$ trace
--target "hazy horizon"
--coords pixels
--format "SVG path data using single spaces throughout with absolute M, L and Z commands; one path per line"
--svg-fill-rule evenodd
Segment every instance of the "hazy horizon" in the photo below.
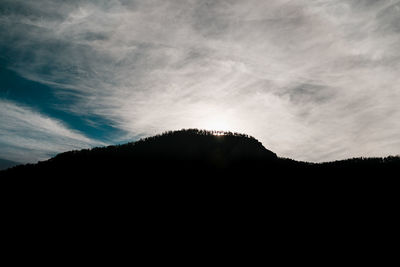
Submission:
M 0 5 L 0 159 L 25 163 L 43 160 L 63 151 L 132 141 L 166 131 L 192 128 L 238 132 L 253 136 L 267 148 L 281 156 L 303 161 L 319 162 L 358 157 L 400 155 L 400 49 L 400 0 L 273 0 L 269 1 L 257 0 L 142 0 L 73 0 L 65 1 L 43 0 L 30 1 L 18 0 L 1 0 Z

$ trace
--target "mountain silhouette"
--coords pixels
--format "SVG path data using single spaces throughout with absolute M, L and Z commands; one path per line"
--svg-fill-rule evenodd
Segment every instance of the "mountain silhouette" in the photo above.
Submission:
M 49 176 L 70 174 L 79 175 L 89 175 L 109 173 L 126 175 L 132 173 L 143 172 L 147 175 L 164 175 L 168 172 L 181 175 L 196 175 L 200 173 L 207 173 L 211 175 L 217 173 L 242 170 L 245 166 L 254 168 L 274 164 L 278 159 L 276 154 L 264 148 L 261 143 L 252 137 L 242 134 L 227 132 L 216 132 L 193 129 L 173 131 L 140 140 L 136 142 L 120 145 L 96 148 L 62 153 L 47 161 L 19 166 L 6 172 L 12 175 L 20 175 L 24 173 L 45 175 Z
M 51 159 L 37 164 L 22 165 L 0 172 L 1 176 L 18 176 L 59 177 L 66 176 L 71 177 L 98 178 L 106 175 L 110 177 L 121 177 L 141 179 L 145 177 L 154 177 L 158 178 L 171 176 L 188 178 L 193 177 L 245 177 L 253 175 L 257 177 L 300 176 L 318 177 L 325 176 L 351 176 L 389 173 L 400 169 L 400 157 L 374 158 L 359 158 L 319 164 L 295 161 L 291 159 L 280 158 L 274 153 L 268 150 L 256 139 L 248 135 L 229 132 L 219 132 L 194 129 L 187 130 L 172 131 L 127 144 L 74 151 L 62 153 Z
M 257 237 L 264 231 L 274 234 L 282 242 L 286 242 L 287 238 L 282 239 L 282 233 L 288 237 L 304 234 L 299 240 L 306 240 L 313 230 L 318 236 L 326 230 L 333 236 L 349 231 L 354 237 L 354 229 L 361 229 L 359 237 L 363 236 L 368 229 L 360 228 L 374 214 L 374 218 L 384 218 L 379 213 L 390 214 L 392 203 L 396 203 L 397 187 L 390 185 L 390 178 L 395 177 L 400 168 L 399 157 L 355 159 L 321 164 L 316 164 L 281 158 L 265 148 L 255 138 L 241 134 L 226 132 L 214 132 L 191 129 L 165 133 L 126 144 L 61 153 L 52 159 L 34 164 L 22 165 L 0 172 L 3 197 L 12 225 L 20 229 L 44 229 L 52 233 L 63 232 L 66 236 L 83 235 L 95 240 L 102 238 L 105 229 L 114 235 L 124 237 L 131 232 L 144 236 L 144 240 L 157 240 L 147 238 L 153 233 L 158 238 L 168 232 L 172 235 L 164 240 L 174 240 L 176 234 L 198 233 L 200 237 L 209 232 L 217 237 L 224 228 L 226 240 L 235 237 L 238 229 Z M 342 222 L 357 221 L 355 228 L 349 228 Z M 361 220 L 356 218 L 361 214 L 369 215 Z

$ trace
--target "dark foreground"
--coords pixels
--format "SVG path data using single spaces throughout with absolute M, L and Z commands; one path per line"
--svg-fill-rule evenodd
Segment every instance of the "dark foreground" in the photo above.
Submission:
M 71 248 L 104 263 L 118 263 L 118 254 L 127 254 L 144 259 L 148 262 L 181 262 L 186 259 L 196 262 L 207 262 L 216 255 L 240 264 L 257 263 L 265 257 L 287 263 L 342 263 L 350 257 L 358 261 L 368 259 L 369 263 L 382 263 L 386 259 L 379 253 L 391 251 L 386 236 L 395 238 L 398 196 L 397 178 L 400 164 L 399 158 L 355 159 L 323 164 L 311 164 L 280 158 L 249 136 L 234 134 L 216 136 L 204 131 L 187 130 L 173 132 L 124 145 L 63 153 L 50 160 L 33 165 L 19 166 L 0 173 L 1 179 L 3 236 L 9 236 L 6 247 L 11 248 L 24 244 L 33 252 L 40 242 L 46 242 L 46 257 L 50 255 L 75 262 L 76 255 L 69 252 Z M 37 257 L 38 253 L 32 253 L 29 258 Z
M 375 190 L 373 194 L 381 195 L 381 188 L 395 190 L 388 185 L 397 179 L 400 168 L 400 157 L 355 159 L 319 164 L 315 164 L 280 158 L 274 153 L 264 148 L 260 142 L 250 136 L 234 133 L 226 133 L 222 135 L 216 135 L 210 132 L 197 130 L 181 130 L 152 137 L 129 144 L 62 153 L 47 161 L 14 167 L 0 173 L 3 183 L 17 185 L 17 190 L 26 191 L 26 195 L 37 194 L 43 191 L 47 194 L 55 194 L 54 198 L 64 194 L 83 196 L 107 195 L 117 198 L 144 195 L 166 196 L 170 198 L 179 195 L 194 196 L 198 194 L 247 196 L 252 197 L 270 197 L 276 195 L 283 195 L 308 197 L 308 195 L 333 196 L 332 201 L 338 199 L 338 194 L 350 195 L 355 193 L 368 194 L 370 189 Z

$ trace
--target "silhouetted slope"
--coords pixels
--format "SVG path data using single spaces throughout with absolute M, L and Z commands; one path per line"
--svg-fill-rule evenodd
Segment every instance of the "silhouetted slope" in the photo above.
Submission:
M 63 175 L 72 173 L 76 175 L 93 175 L 109 173 L 129 176 L 142 177 L 146 175 L 164 175 L 168 172 L 175 174 L 191 176 L 201 173 L 229 171 L 237 171 L 247 169 L 247 167 L 259 168 L 266 165 L 274 165 L 278 158 L 276 154 L 264 148 L 260 142 L 250 136 L 228 132 L 216 134 L 212 132 L 191 129 L 165 133 L 128 144 L 68 152 L 60 154 L 50 160 L 33 165 L 19 166 L 7 172 L 11 174 L 32 173 L 33 172 L 50 175 Z
M 147 177 L 159 178 L 172 176 L 181 177 L 246 177 L 250 176 L 267 178 L 272 176 L 275 180 L 281 176 L 290 176 L 294 177 L 307 176 L 320 177 L 335 176 L 380 175 L 399 170 L 400 162 L 399 157 L 355 159 L 319 164 L 300 162 L 289 159 L 278 158 L 276 154 L 264 148 L 261 143 L 252 137 L 236 133 L 215 133 L 201 130 L 192 129 L 170 132 L 143 139 L 136 142 L 120 145 L 62 153 L 47 161 L 32 165 L 17 166 L 0 174 L 8 176 L 42 176 L 55 178 L 65 176 L 72 178 L 98 178 L 102 176 L 145 179 Z
M 15 162 L 3 159 L 0 159 L 0 171 L 3 170 L 19 165 L 20 163 Z
M 183 130 L 152 137 L 128 144 L 63 153 L 40 164 L 19 166 L 0 173 L 7 179 L 1 179 L 5 206 L 10 212 L 3 218 L 19 230 L 11 232 L 13 236 L 21 231 L 37 233 L 32 242 L 43 239 L 43 233 L 49 232 L 51 236 L 64 242 L 70 239 L 72 244 L 79 243 L 82 237 L 100 244 L 126 244 L 117 240 L 108 243 L 108 236 L 130 238 L 140 246 L 152 243 L 171 246 L 171 240 L 181 240 L 186 246 L 188 239 L 201 244 L 212 244 L 215 240 L 224 239 L 235 244 L 234 239 L 246 244 L 251 242 L 258 245 L 260 237 L 273 240 L 273 247 L 277 244 L 279 248 L 289 240 L 299 247 L 304 245 L 304 239 L 319 245 L 323 239 L 337 246 L 348 236 L 363 241 L 371 238 L 370 227 L 365 224 L 373 218 L 384 219 L 386 214 L 395 214 L 389 203 L 396 203 L 397 192 L 388 192 L 387 188 L 397 191 L 397 187 L 379 185 L 380 178 L 392 174 L 386 170 L 399 170 L 399 158 L 377 159 L 355 159 L 324 164 L 313 164 L 279 158 L 272 152 L 266 149 L 255 139 L 249 136 L 229 133 L 222 136 L 215 136 L 209 132 L 194 130 Z M 258 240 L 241 241 L 242 236 L 251 236 Z M 376 175 L 374 180 L 368 181 L 366 173 Z M 10 227 L 2 227 L 9 231 Z M 370 170 L 380 170 L 375 173 Z

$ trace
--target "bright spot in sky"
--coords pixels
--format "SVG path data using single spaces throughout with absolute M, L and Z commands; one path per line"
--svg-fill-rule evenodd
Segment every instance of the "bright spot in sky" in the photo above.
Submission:
M 296 1 L 280 0 L 216 1 L 193 0 L 189 1 L 163 0 L 142 1 L 132 0 L 108 1 L 0 0 L 0 158 L 20 162 L 34 162 L 71 149 L 91 147 L 101 143 L 119 144 L 166 131 L 193 128 L 244 133 L 253 136 L 280 156 L 306 161 L 328 161 L 356 157 L 396 155 L 400 153 L 400 30 L 400 0 L 342 0 Z
M 214 117 L 210 117 L 205 119 L 203 123 L 201 124 L 203 129 L 207 130 L 218 131 L 228 131 L 232 130 L 232 126 L 228 119 L 226 117 L 217 115 Z

